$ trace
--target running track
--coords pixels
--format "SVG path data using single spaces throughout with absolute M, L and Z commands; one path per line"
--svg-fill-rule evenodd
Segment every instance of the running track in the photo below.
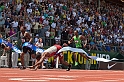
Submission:
M 124 82 L 124 71 L 122 70 L 77 70 L 65 71 L 65 69 L 40 69 L 36 71 L 32 71 L 28 69 L 24 70 L 8 68 L 0 68 L 0 82 Z

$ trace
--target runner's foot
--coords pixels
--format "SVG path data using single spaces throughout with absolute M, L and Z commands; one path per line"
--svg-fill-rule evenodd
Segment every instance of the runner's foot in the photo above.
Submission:
M 33 66 L 28 66 L 28 68 L 32 69 L 36 68 Z
M 68 67 L 66 71 L 70 71 L 71 67 L 71 65 L 68 65 Z
M 22 70 L 26 69 L 26 67 L 24 66 L 20 66 L 21 71 Z
M 79 63 L 75 61 L 75 66 L 79 65 L 77 64 Z

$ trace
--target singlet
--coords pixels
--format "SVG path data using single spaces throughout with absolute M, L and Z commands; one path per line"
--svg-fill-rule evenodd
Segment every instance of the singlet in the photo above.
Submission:
M 53 45 L 57 47 L 57 53 L 62 47 L 60 45 Z
M 82 48 L 80 36 L 76 37 L 75 35 L 74 37 L 74 41 L 77 49 L 78 48 Z

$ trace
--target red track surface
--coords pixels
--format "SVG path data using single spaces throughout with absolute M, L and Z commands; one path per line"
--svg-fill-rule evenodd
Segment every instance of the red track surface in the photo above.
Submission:
M 120 71 L 116 70 L 117 71 L 109 70 L 77 70 L 65 71 L 65 69 L 41 69 L 36 71 L 32 71 L 28 69 L 24 70 L 17 69 L 1 68 L 0 69 L 0 82 L 124 82 L 124 71 Z

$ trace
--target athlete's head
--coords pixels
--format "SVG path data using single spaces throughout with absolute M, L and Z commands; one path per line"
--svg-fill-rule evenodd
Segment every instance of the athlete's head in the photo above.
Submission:
M 74 35 L 78 35 L 78 31 L 76 31 L 78 30 L 74 31 Z

